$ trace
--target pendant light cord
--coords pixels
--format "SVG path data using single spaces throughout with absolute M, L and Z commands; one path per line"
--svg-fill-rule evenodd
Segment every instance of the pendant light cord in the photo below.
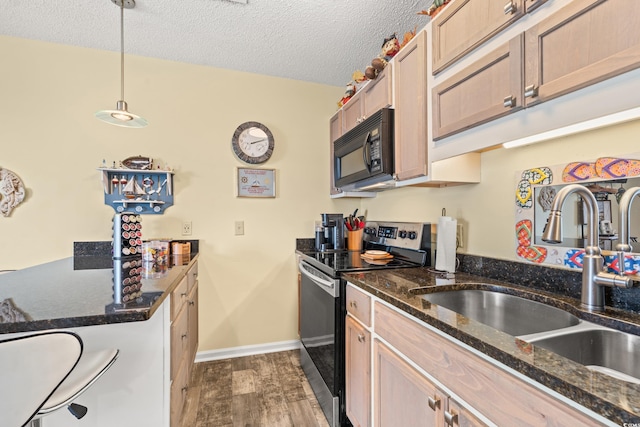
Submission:
M 124 102 L 124 44 L 124 1 L 126 0 L 121 0 L 120 4 L 121 14 L 120 21 L 121 19 L 121 24 L 120 28 L 121 36 L 121 95 L 120 99 Z

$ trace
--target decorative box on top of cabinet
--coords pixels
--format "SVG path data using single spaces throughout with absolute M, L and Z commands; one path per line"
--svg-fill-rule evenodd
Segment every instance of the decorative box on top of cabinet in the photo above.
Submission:
M 104 194 L 104 204 L 113 207 L 116 212 L 122 212 L 126 210 L 133 211 L 138 214 L 162 214 L 165 209 L 173 205 L 174 198 L 173 193 L 173 171 L 155 170 L 145 170 L 118 168 L 100 168 Z

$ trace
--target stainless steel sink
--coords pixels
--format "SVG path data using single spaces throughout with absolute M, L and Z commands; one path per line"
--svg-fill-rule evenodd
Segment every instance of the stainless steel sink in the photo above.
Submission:
M 597 328 L 599 329 L 586 330 L 554 335 L 544 338 L 529 340 L 536 346 L 541 347 L 593 369 L 624 380 L 640 383 L 640 336 L 633 335 L 611 329 Z
M 580 323 L 580 319 L 563 310 L 523 298 L 498 292 L 482 290 L 458 290 L 421 295 L 425 300 L 451 310 L 464 316 L 514 336 L 527 335 L 569 327 Z

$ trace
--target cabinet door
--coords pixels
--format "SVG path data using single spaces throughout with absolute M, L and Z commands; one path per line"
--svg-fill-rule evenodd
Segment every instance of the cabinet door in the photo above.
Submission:
M 335 187 L 334 168 L 334 163 L 333 165 L 334 157 L 334 141 L 340 137 L 343 133 L 343 110 L 339 109 L 330 120 L 330 163 L 329 167 L 330 173 L 330 194 L 336 194 L 340 193 L 339 189 Z
M 188 339 L 189 355 L 188 360 L 190 371 L 198 348 L 199 340 L 198 303 L 198 285 L 196 282 L 189 296 L 188 305 Z
M 354 128 L 358 124 L 362 121 L 363 99 L 363 91 L 359 91 L 342 107 L 343 125 L 343 134 Z
M 433 64 L 434 74 L 440 71 L 450 64 L 481 44 L 516 20 L 523 16 L 523 0 L 457 0 L 435 17 L 432 24 L 433 32 Z
M 370 427 L 370 392 L 371 388 L 370 375 L 370 358 L 371 352 L 370 333 L 356 321 L 347 315 L 346 324 L 346 354 L 345 369 L 346 413 L 354 427 Z
M 427 112 L 427 80 L 426 47 L 426 32 L 421 30 L 394 58 L 395 99 L 394 132 L 394 149 L 395 175 L 398 180 L 402 180 L 427 175 L 428 148 Z
M 520 34 L 509 42 L 490 53 L 459 73 L 448 79 L 433 89 L 433 132 L 434 140 L 459 132 L 511 113 L 523 108 L 522 95 L 522 82 L 523 38 Z
M 389 63 L 379 74 L 376 79 L 368 83 L 362 90 L 364 92 L 362 116 L 363 120 L 381 109 L 392 105 L 392 83 L 393 63 Z
M 443 396 L 432 383 L 383 344 L 376 340 L 374 344 L 374 393 L 375 427 L 412 426 L 421 426 L 426 427 L 443 425 Z
M 488 425 L 481 421 L 474 415 L 463 405 L 454 400 L 453 398 L 449 397 L 447 403 L 447 408 L 444 414 L 446 426 L 457 427 L 484 427 Z
M 187 304 L 184 304 L 182 309 L 171 323 L 170 331 L 171 341 L 171 358 L 170 362 L 171 370 L 171 379 L 175 379 L 179 368 L 182 365 L 183 359 L 187 359 L 187 353 L 189 346 L 189 334 L 188 329 L 189 325 Z
M 525 70 L 525 102 L 527 106 L 546 101 L 604 80 L 639 67 L 640 63 L 640 2 L 636 0 L 574 0 L 553 15 L 526 31 L 525 38 L 526 65 Z

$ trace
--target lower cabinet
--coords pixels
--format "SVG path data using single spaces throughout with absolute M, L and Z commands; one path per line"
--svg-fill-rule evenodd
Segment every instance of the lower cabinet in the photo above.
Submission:
M 370 323 L 366 324 L 352 312 L 346 316 L 346 401 L 347 415 L 354 426 L 394 427 L 399 426 L 493 426 L 522 425 L 588 426 L 601 424 L 587 409 L 582 410 L 557 399 L 542 386 L 537 387 L 504 369 L 498 362 L 470 351 L 460 342 L 444 335 L 432 327 L 378 300 L 374 296 L 357 290 L 369 299 L 366 310 L 372 309 Z M 347 297 L 357 289 L 350 284 L 347 288 Z
M 170 427 L 179 427 L 184 406 L 186 394 L 198 344 L 198 296 L 197 265 L 195 263 L 171 295 L 171 325 L 170 330 L 171 348 L 170 375 L 171 379 L 170 396 Z
M 347 316 L 346 323 L 346 359 L 345 363 L 346 379 L 346 413 L 354 427 L 367 427 L 371 425 L 370 423 L 371 357 L 371 334 L 360 324 L 350 316 Z
M 460 404 L 454 401 L 418 371 L 397 355 L 387 346 L 375 339 L 374 346 L 374 388 L 375 426 L 379 427 L 396 425 L 409 426 L 483 426 L 487 425 L 473 416 Z

